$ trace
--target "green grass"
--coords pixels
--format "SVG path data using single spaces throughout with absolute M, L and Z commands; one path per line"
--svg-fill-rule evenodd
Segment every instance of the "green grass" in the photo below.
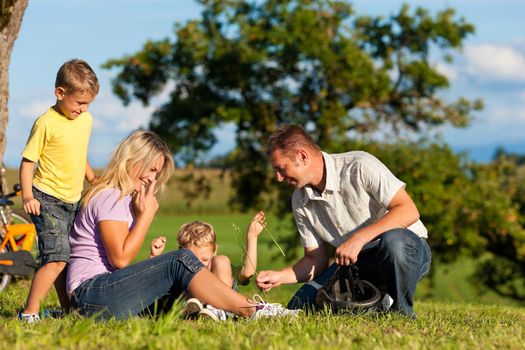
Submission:
M 0 349 L 40 349 L 44 348 L 77 349 L 123 348 L 136 349 L 187 349 L 222 348 L 257 349 L 400 349 L 426 348 L 431 349 L 517 349 L 522 348 L 525 337 L 525 309 L 516 307 L 479 304 L 481 300 L 471 303 L 452 303 L 440 300 L 459 297 L 454 289 L 455 281 L 444 279 L 439 283 L 441 289 L 453 291 L 450 297 L 430 296 L 418 293 L 415 306 L 419 319 L 412 321 L 397 315 L 370 315 L 360 316 L 323 314 L 312 316 L 303 315 L 294 320 L 229 321 L 225 323 L 180 320 L 178 310 L 156 320 L 148 318 L 119 321 L 97 322 L 71 315 L 59 320 L 47 320 L 35 325 L 26 325 L 16 321 L 16 314 L 25 301 L 30 283 L 29 279 L 19 279 L 0 295 Z M 251 215 L 187 215 L 183 216 L 157 216 L 147 241 L 159 234 L 168 236 L 168 249 L 176 249 L 176 232 L 181 224 L 198 218 L 210 222 L 217 229 L 220 252 L 229 255 L 234 262 L 240 261 L 245 227 L 249 221 Z M 283 267 L 285 263 L 270 238 L 264 231 L 260 239 L 259 258 L 259 269 Z M 264 295 L 265 299 L 271 302 L 285 303 L 299 286 L 284 286 Z M 56 294 L 52 291 L 44 303 L 46 308 L 59 308 Z M 253 283 L 241 289 L 241 293 L 248 296 L 258 292 Z M 269 216 L 270 231 L 279 239 L 276 228 L 278 224 Z M 141 258 L 147 256 L 148 251 L 146 243 L 140 254 Z M 234 229 L 232 223 L 241 229 Z
M 224 323 L 215 323 L 203 320 L 193 321 L 180 320 L 177 310 L 157 320 L 146 318 L 123 321 L 97 322 L 71 315 L 59 320 L 47 320 L 35 325 L 25 325 L 10 317 L 1 316 L 0 321 L 0 349 L 7 349 L 173 349 L 357 349 L 522 349 L 525 336 L 525 311 L 519 308 L 484 305 L 454 304 L 439 302 L 416 302 L 419 320 L 413 321 L 391 313 L 385 316 L 371 315 L 360 316 L 323 314 L 311 316 L 302 315 L 294 320 L 285 319 L 228 321 Z M 3 311 L 8 294 L 15 300 L 20 300 L 18 288 L 13 288 L 0 298 L 0 306 Z M 268 299 L 284 302 L 286 296 L 273 293 Z

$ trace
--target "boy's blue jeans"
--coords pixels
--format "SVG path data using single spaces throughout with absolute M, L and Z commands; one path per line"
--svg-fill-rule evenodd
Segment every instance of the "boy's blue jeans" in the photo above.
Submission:
M 158 300 L 169 296 L 172 301 L 187 290 L 192 278 L 204 267 L 191 251 L 185 249 L 181 249 L 148 259 L 113 272 L 98 275 L 84 282 L 74 290 L 71 296 L 71 308 L 76 310 L 83 316 L 94 316 L 100 319 L 114 318 L 119 319 L 126 319 L 137 315 Z
M 419 237 L 409 229 L 393 229 L 382 234 L 379 239 L 372 241 L 365 245 L 360 253 L 356 264 L 359 269 L 359 277 L 372 283 L 394 300 L 391 310 L 400 312 L 408 316 L 414 316 L 413 305 L 413 296 L 415 292 L 417 282 L 429 272 L 431 261 L 431 251 L 425 239 Z M 316 300 L 317 291 L 335 272 L 336 264 L 332 264 L 312 281 L 304 284 L 296 293 L 289 302 L 287 307 L 291 309 L 304 309 L 313 310 L 317 309 Z
M 31 219 L 35 226 L 38 236 L 38 245 L 41 264 L 42 266 L 50 262 L 56 262 L 58 261 L 69 262 L 70 256 L 69 233 L 73 225 L 78 207 L 78 203 L 66 203 L 55 197 L 47 194 L 33 187 L 33 196 L 40 202 L 40 215 L 30 215 Z

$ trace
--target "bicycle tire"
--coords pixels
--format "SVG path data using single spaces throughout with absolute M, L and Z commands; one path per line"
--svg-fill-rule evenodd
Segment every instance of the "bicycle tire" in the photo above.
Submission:
M 7 287 L 11 281 L 12 277 L 11 275 L 3 273 L 0 273 L 0 292 L 7 288 Z M 4 248 L 0 251 L 0 254 L 6 252 L 8 251 L 6 250 L 8 249 Z
M 11 210 L 11 224 L 15 224 L 22 223 L 26 224 L 28 223 L 32 223 L 31 219 L 30 219 L 29 215 L 22 211 L 17 210 L 15 209 L 16 210 Z
M 28 224 L 32 223 L 32 222 L 29 215 L 22 211 L 16 209 L 11 211 L 11 218 L 10 223 L 13 224 Z M 38 235 L 36 235 L 33 242 L 32 248 L 30 252 L 33 257 L 38 264 L 39 255 L 38 242 Z M 21 238 L 24 239 L 26 238 Z

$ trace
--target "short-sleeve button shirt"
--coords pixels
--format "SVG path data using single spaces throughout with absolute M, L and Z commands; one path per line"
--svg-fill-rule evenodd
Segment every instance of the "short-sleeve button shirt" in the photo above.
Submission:
M 352 151 L 347 153 L 337 154 L 322 153 L 326 172 L 326 184 L 325 189 L 321 194 L 309 186 L 294 190 L 292 198 L 292 208 L 298 230 L 304 247 L 314 248 L 319 246 L 323 241 L 337 247 L 345 241 L 354 233 L 361 228 L 369 225 L 385 215 L 388 206 L 392 199 L 399 190 L 405 187 L 405 183 L 396 178 L 388 168 L 374 156 L 366 152 L 360 151 Z M 427 230 L 420 220 L 419 220 L 407 228 L 421 237 L 427 238 Z

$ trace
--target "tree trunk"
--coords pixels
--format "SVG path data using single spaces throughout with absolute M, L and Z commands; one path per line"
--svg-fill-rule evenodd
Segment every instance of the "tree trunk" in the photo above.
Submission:
M 28 0 L 0 0 L 0 166 L 3 166 L 4 155 L 6 143 L 6 135 L 8 120 L 8 99 L 9 95 L 8 86 L 9 78 L 8 73 L 11 54 L 14 43 L 18 35 L 25 10 L 28 4 Z M 5 184 L 2 180 L 2 190 L 6 192 Z

